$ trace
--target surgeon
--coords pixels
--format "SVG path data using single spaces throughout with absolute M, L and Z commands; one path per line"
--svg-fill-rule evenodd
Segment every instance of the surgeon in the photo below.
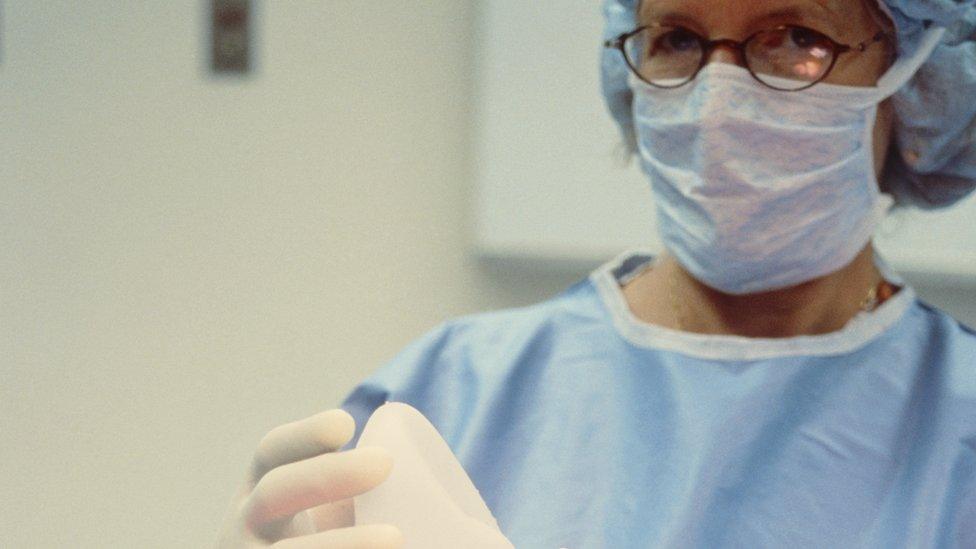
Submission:
M 454 318 L 429 331 L 356 387 L 338 409 L 280 427 L 261 441 L 252 473 L 228 514 L 220 547 L 396 547 L 405 540 L 394 525 L 354 525 L 351 498 L 381 483 L 393 463 L 377 448 L 350 449 L 371 412 L 387 400 L 409 403 L 431 420 L 455 452 L 510 540 L 519 548 L 976 548 L 976 334 L 924 301 L 873 251 L 871 235 L 892 205 L 932 209 L 951 205 L 976 187 L 976 3 L 966 0 L 606 0 L 602 77 L 607 105 L 649 181 L 666 253 L 628 250 L 559 295 L 533 306 Z

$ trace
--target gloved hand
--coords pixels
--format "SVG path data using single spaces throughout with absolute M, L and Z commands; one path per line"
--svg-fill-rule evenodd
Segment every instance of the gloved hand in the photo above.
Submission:
M 355 426 L 353 417 L 339 408 L 274 428 L 260 442 L 244 485 L 234 497 L 224 519 L 216 544 L 217 549 L 258 549 L 271 547 L 277 549 L 392 549 L 401 547 L 404 542 L 400 530 L 393 525 L 377 524 L 355 526 L 353 497 L 373 489 L 388 477 L 392 469 L 392 456 L 383 448 L 370 446 L 335 452 L 353 437 Z

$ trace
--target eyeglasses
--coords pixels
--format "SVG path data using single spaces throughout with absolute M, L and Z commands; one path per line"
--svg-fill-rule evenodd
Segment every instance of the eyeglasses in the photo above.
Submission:
M 831 71 L 840 55 L 853 51 L 864 52 L 871 44 L 884 40 L 889 34 L 882 30 L 870 39 L 853 46 L 838 43 L 823 33 L 802 26 L 786 25 L 756 32 L 741 42 L 729 39 L 709 40 L 684 27 L 652 24 L 623 34 L 604 43 L 605 47 L 620 50 L 632 72 L 647 84 L 662 88 L 674 88 L 682 86 L 693 80 L 705 65 L 712 51 L 719 45 L 731 47 L 740 53 L 746 68 L 755 79 L 766 86 L 780 91 L 800 91 L 811 87 L 825 79 Z

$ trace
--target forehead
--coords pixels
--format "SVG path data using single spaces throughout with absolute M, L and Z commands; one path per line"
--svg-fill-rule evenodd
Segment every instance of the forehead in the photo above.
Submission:
M 867 2 L 877 5 L 877 0 L 639 0 L 637 19 L 639 24 L 645 24 L 651 21 L 661 21 L 674 24 L 684 24 L 723 34 L 745 34 L 761 26 L 776 24 L 795 24 L 804 25 L 830 34 L 835 38 L 849 41 L 872 30 L 873 25 Z
M 765 12 L 781 11 L 814 12 L 826 13 L 842 17 L 863 8 L 865 0 L 740 0 L 736 1 L 722 0 L 640 0 L 638 7 L 639 13 L 643 15 L 665 11 L 705 12 L 723 14 L 761 14 Z

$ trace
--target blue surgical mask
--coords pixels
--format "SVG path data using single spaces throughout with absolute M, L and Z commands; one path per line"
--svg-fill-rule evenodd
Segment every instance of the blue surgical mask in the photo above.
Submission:
M 710 62 L 689 85 L 671 89 L 654 88 L 631 75 L 630 84 L 634 92 L 633 113 L 642 168 L 650 179 L 655 196 L 660 236 L 668 249 L 694 277 L 710 287 L 731 294 L 747 294 L 789 287 L 835 272 L 851 262 L 867 244 L 894 201 L 880 192 L 874 168 L 873 131 L 878 104 L 907 82 L 931 51 L 931 46 L 913 59 L 899 60 L 874 87 L 855 87 L 822 83 L 801 92 L 785 92 L 769 89 L 753 79 L 746 69 L 728 63 Z

